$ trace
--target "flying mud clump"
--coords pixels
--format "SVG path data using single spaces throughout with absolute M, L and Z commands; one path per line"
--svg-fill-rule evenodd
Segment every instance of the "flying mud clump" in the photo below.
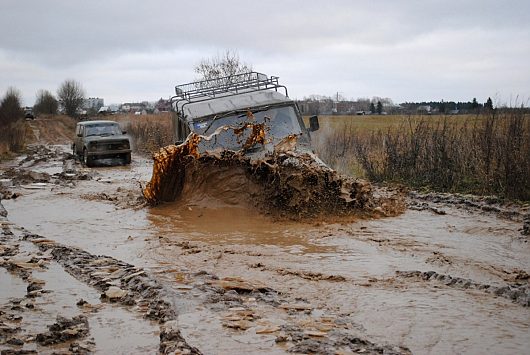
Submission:
M 297 135 L 290 135 L 283 138 L 271 149 L 259 149 L 268 145 L 272 141 L 267 139 L 267 130 L 264 124 L 247 122 L 238 127 L 222 126 L 209 136 L 204 136 L 191 133 L 183 144 L 166 146 L 154 155 L 153 175 L 143 191 L 144 198 L 152 205 L 178 200 L 189 201 L 196 204 L 213 198 L 228 204 L 255 208 L 266 214 L 281 218 L 294 219 L 301 219 L 324 216 L 388 215 L 402 212 L 401 203 L 395 198 L 374 198 L 371 184 L 364 180 L 340 175 L 328 167 L 311 152 L 301 152 L 296 149 Z M 242 149 L 236 150 L 212 148 L 219 135 L 227 132 L 233 135 Z

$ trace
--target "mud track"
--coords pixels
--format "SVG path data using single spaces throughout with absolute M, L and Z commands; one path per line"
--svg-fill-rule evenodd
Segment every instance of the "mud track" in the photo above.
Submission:
M 336 220 L 321 218 L 303 222 L 276 219 L 230 204 L 229 192 L 202 190 L 202 198 L 146 207 L 139 187 L 151 178 L 152 165 L 148 159 L 135 157 L 130 167 L 116 166 L 87 169 L 72 160 L 65 146 L 34 147 L 29 155 L 2 166 L 4 217 L 0 217 L 0 279 L 2 286 L 0 293 L 0 350 L 6 353 L 26 352 L 115 353 L 170 353 L 177 349 L 183 353 L 380 353 L 452 353 L 467 352 L 524 353 L 529 346 L 530 308 L 528 304 L 530 249 L 527 237 L 521 233 L 528 210 L 524 207 L 465 196 L 410 194 L 405 203 L 411 208 L 395 217 Z M 373 199 L 395 194 L 372 186 Z M 218 203 L 215 193 L 228 198 Z

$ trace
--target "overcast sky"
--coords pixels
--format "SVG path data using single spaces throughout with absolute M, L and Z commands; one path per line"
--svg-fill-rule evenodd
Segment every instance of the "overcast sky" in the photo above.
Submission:
M 55 93 L 61 82 L 68 78 L 75 79 L 83 85 L 88 96 L 104 98 L 106 104 L 167 98 L 173 94 L 175 85 L 195 80 L 194 66 L 202 59 L 221 54 L 228 49 L 238 52 L 241 60 L 252 65 L 256 71 L 278 76 L 289 89 L 290 97 L 299 99 L 312 94 L 334 95 L 338 92 L 346 98 L 373 97 L 389 97 L 395 102 L 430 100 L 471 100 L 474 96 L 482 103 L 490 96 L 499 103 L 524 102 L 527 106 L 530 92 L 530 1 L 469 0 L 449 1 L 428 0 L 408 1 L 374 1 L 334 0 L 307 1 L 273 0 L 261 1 L 215 0 L 172 1 L 156 0 L 144 1 L 0 0 L 0 95 L 11 85 L 21 91 L 25 105 L 32 105 L 38 89 L 47 89 Z

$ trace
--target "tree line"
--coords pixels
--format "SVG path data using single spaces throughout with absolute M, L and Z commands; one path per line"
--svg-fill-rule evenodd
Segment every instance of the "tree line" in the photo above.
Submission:
M 32 110 L 36 114 L 57 114 L 60 108 L 69 116 L 76 117 L 85 99 L 85 91 L 80 83 L 72 79 L 67 79 L 57 88 L 56 96 L 48 90 L 39 90 L 36 95 L 36 100 Z M 8 124 L 24 117 L 24 111 L 22 107 L 22 101 L 20 92 L 16 88 L 12 87 L 6 91 L 0 103 L 0 126 Z
M 458 101 L 459 102 L 451 101 L 446 101 L 442 100 L 440 101 L 406 102 L 399 105 L 403 108 L 408 111 L 412 111 L 416 110 L 420 107 L 425 106 L 429 106 L 433 109 L 435 109 L 440 113 L 448 113 L 451 111 L 457 110 L 463 112 L 479 112 L 484 109 L 487 110 L 493 110 L 494 107 L 492 99 L 489 96 L 484 103 L 479 103 L 475 97 L 470 101 L 466 102 Z

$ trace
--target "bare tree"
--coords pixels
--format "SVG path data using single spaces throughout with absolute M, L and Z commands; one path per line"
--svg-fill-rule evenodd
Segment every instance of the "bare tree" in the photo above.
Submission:
M 223 84 L 232 82 L 231 78 L 235 75 L 240 74 L 247 73 L 252 71 L 252 66 L 241 61 L 237 52 L 235 51 L 226 50 L 224 54 L 213 57 L 208 59 L 204 59 L 195 66 L 194 70 L 199 76 L 199 80 L 217 80 L 224 78 L 222 83 L 218 84 Z
M 85 93 L 80 83 L 72 79 L 68 79 L 63 82 L 59 88 L 57 92 L 58 97 L 61 101 L 65 111 L 68 116 L 74 117 L 77 115 L 77 111 L 82 105 L 85 97 Z
M 51 92 L 47 90 L 39 90 L 36 96 L 37 96 L 36 102 L 34 106 L 34 112 L 40 114 L 56 114 L 58 109 L 58 102 Z
M 16 88 L 10 87 L 3 98 L 0 103 L 0 126 L 5 126 L 20 119 L 24 117 L 24 113 L 21 104 L 21 94 Z

